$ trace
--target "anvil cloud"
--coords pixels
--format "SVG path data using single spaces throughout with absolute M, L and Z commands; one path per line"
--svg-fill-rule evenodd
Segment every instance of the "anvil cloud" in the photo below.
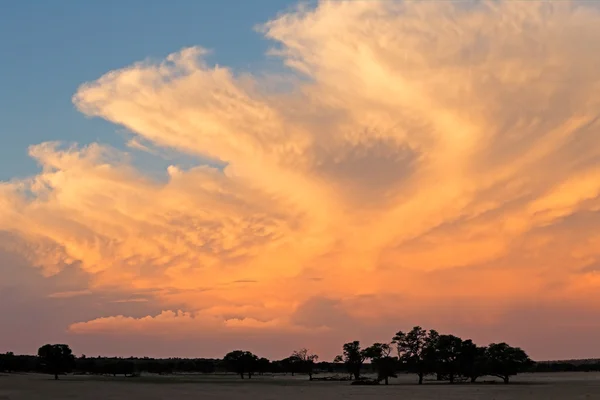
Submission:
M 131 151 L 148 151 L 154 158 L 171 151 L 197 160 L 197 167 L 169 166 L 163 178 L 148 174 L 131 162 L 129 153 L 98 143 L 85 146 L 45 143 L 32 145 L 29 151 L 42 167 L 39 175 L 0 183 L 0 230 L 5 231 L 1 251 L 27 260 L 22 268 L 35 268 L 48 279 L 72 267 L 86 275 L 85 286 L 52 295 L 65 301 L 92 293 L 114 293 L 153 305 L 148 314 L 128 314 L 125 308 L 70 321 L 63 327 L 85 347 L 87 337 L 103 342 L 96 347 L 110 353 L 113 335 L 155 343 L 175 337 L 216 341 L 219 352 L 248 344 L 280 357 L 293 349 L 272 342 L 275 337 L 293 338 L 296 346 L 311 346 L 331 356 L 345 339 L 386 340 L 397 330 L 420 324 L 473 337 L 483 342 L 506 339 L 531 351 L 534 358 L 584 357 L 600 331 L 600 170 L 600 51 L 600 12 L 587 4 L 558 2 L 497 2 L 481 3 L 352 1 L 321 3 L 314 8 L 298 8 L 260 26 L 258 31 L 276 44 L 271 53 L 287 67 L 283 71 L 252 74 L 209 65 L 203 47 L 183 48 L 159 62 L 140 62 L 81 85 L 72 100 L 83 114 L 104 119 L 129 130 Z M 573 334 L 581 338 L 555 349 L 560 340 Z

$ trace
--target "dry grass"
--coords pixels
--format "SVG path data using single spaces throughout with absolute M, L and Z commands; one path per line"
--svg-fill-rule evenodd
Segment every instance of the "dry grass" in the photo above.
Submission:
M 515 378 L 513 384 L 462 384 L 450 386 L 444 383 L 428 383 L 422 386 L 415 385 L 415 377 L 408 375 L 393 380 L 389 386 L 351 386 L 346 382 L 310 382 L 304 377 L 279 376 L 275 377 L 258 377 L 243 381 L 233 376 L 206 375 L 154 376 L 144 376 L 136 378 L 121 378 L 74 376 L 64 376 L 57 382 L 45 375 L 22 374 L 0 376 L 0 400 L 69 399 L 103 400 L 138 399 L 150 400 L 157 399 L 236 399 L 265 400 L 324 399 L 328 400 L 345 399 L 365 399 L 460 400 L 482 399 L 489 400 L 518 400 L 523 399 L 556 400 L 600 399 L 600 373 L 555 373 L 551 374 L 525 374 Z

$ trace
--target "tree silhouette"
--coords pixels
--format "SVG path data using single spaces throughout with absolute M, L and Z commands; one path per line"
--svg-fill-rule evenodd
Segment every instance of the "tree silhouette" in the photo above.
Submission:
M 8 352 L 4 354 L 0 354 L 0 372 L 11 372 L 15 370 L 16 358 L 13 352 Z
M 446 376 L 451 384 L 454 383 L 456 376 L 460 374 L 460 369 L 463 347 L 463 340 L 453 335 L 440 335 L 435 344 L 436 372 L 440 375 Z
M 460 375 L 470 379 L 471 383 L 475 382 L 478 377 L 483 376 L 487 374 L 487 363 L 486 354 L 487 348 L 478 346 L 470 339 L 462 341 L 462 346 L 459 363 L 459 367 Z
M 397 358 L 389 356 L 393 348 L 388 344 L 376 343 L 363 350 L 363 355 L 367 358 L 371 359 L 372 364 L 376 369 L 378 373 L 378 381 L 384 380 L 387 386 L 389 382 L 389 377 L 395 377 L 397 362 Z
M 333 363 L 327 362 L 316 363 L 319 357 L 305 348 L 298 349 L 285 359 L 272 362 L 265 358 L 260 358 L 248 351 L 237 350 L 227 353 L 223 359 L 189 359 L 179 358 L 157 359 L 146 357 L 139 358 L 95 357 L 80 356 L 76 360 L 67 344 L 47 344 L 39 348 L 37 356 L 30 355 L 0 354 L 0 372 L 37 372 L 50 373 L 57 379 L 60 374 L 72 371 L 87 374 L 134 376 L 142 372 L 165 374 L 176 372 L 192 372 L 211 373 L 222 368 L 230 372 L 235 372 L 244 380 L 246 373 L 249 379 L 256 373 L 302 372 L 307 374 L 312 381 L 314 368 L 332 373 L 348 372 L 353 385 L 389 383 L 389 377 L 395 377 L 398 370 L 405 370 L 418 375 L 420 385 L 427 374 L 437 373 L 439 380 L 447 380 L 451 383 L 468 380 L 475 382 L 478 377 L 487 375 L 501 378 L 505 383 L 509 383 L 510 377 L 521 372 L 578 371 L 600 371 L 600 362 L 596 360 L 581 360 L 584 362 L 533 362 L 521 348 L 512 347 L 505 343 L 493 343 L 486 347 L 477 346 L 472 340 L 463 340 L 457 336 L 446 334 L 441 335 L 435 330 L 427 331 L 418 326 L 407 332 L 398 331 L 390 343 L 375 343 L 362 350 L 359 340 L 343 344 L 343 354 L 336 357 Z M 371 361 L 370 367 L 377 373 L 377 380 L 361 379 L 361 370 L 366 359 Z M 337 377 L 325 377 L 319 380 L 337 380 Z M 390 356 L 395 347 L 399 357 Z
M 361 350 L 360 343 L 359 341 L 353 341 L 343 345 L 343 355 L 337 355 L 333 362 L 343 362 L 346 366 L 347 370 L 354 379 L 357 380 L 360 378 L 360 373 L 362 365 L 365 361 L 366 357 L 363 350 Z
M 226 354 L 223 360 L 228 371 L 236 373 L 240 375 L 241 379 L 244 379 L 244 374 L 247 373 L 250 380 L 253 373 L 257 370 L 258 362 L 259 358 L 255 355 L 248 351 L 236 350 Z
M 258 371 L 259 375 L 262 375 L 269 370 L 271 362 L 267 358 L 261 357 L 263 358 L 259 358 L 256 362 L 256 368 Z
M 69 346 L 64 344 L 46 344 L 38 349 L 38 356 L 43 369 L 55 376 L 55 380 L 58 380 L 58 375 L 70 371 L 74 365 L 75 359 Z
M 290 358 L 292 361 L 292 363 L 297 363 L 299 366 L 301 371 L 306 372 L 309 376 L 309 380 L 313 380 L 312 379 L 314 364 L 318 359 L 318 355 L 310 353 L 308 349 L 303 348 L 293 352 Z
M 504 383 L 509 383 L 509 377 L 525 370 L 534 364 L 533 363 L 526 353 L 520 348 L 516 347 L 512 347 L 505 343 L 489 344 L 486 352 L 487 366 L 487 374 L 503 379 Z
M 300 360 L 292 356 L 290 356 L 279 361 L 278 363 L 286 374 L 290 372 L 293 377 L 297 371 L 298 372 L 299 372 L 301 367 L 300 364 Z
M 393 339 L 392 343 L 396 345 L 399 359 L 402 364 L 406 367 L 409 372 L 417 373 L 419 380 L 419 384 L 422 384 L 424 375 L 434 372 L 435 368 L 435 348 L 439 335 L 435 330 L 426 331 L 418 325 L 409 332 L 405 333 L 401 331 L 397 332 Z

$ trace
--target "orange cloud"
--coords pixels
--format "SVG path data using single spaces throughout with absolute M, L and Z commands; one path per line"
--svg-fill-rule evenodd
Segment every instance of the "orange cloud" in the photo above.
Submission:
M 91 290 L 86 289 L 84 290 L 72 291 L 60 292 L 56 292 L 49 295 L 50 298 L 60 298 L 60 299 L 77 297 L 92 294 Z
M 263 321 L 252 318 L 232 317 L 223 319 L 210 312 L 202 311 L 192 313 L 180 311 L 164 311 L 158 315 L 139 318 L 126 317 L 121 315 L 117 316 L 100 318 L 90 321 L 72 324 L 69 328 L 72 333 L 93 334 L 103 333 L 108 334 L 116 333 L 129 335 L 136 334 L 147 334 L 160 336 L 181 335 L 191 335 L 209 328 L 213 334 L 219 331 L 228 330 L 246 330 L 250 329 L 271 330 L 283 333 L 287 332 L 314 333 L 328 330 L 326 326 L 309 329 L 301 326 L 295 326 L 284 320 L 271 320 Z
M 92 288 L 152 289 L 167 311 L 157 316 L 141 318 L 111 317 L 71 325 L 71 331 L 190 332 L 204 325 L 221 329 L 290 329 L 290 318 L 314 297 L 338 298 L 344 313 L 360 319 L 390 319 L 386 306 L 352 307 L 357 298 L 372 296 L 382 302 L 401 296 L 403 304 L 419 303 L 418 312 L 436 317 L 439 302 L 473 301 L 505 308 L 540 297 L 550 302 L 587 298 L 597 307 L 599 281 L 593 273 L 580 270 L 600 260 L 597 230 L 600 225 L 600 97 L 600 55 L 585 46 L 600 41 L 600 14 L 593 8 L 572 3 L 489 2 L 471 5 L 422 2 L 352 1 L 319 3 L 318 7 L 287 12 L 259 29 L 279 46 L 271 52 L 290 68 L 287 89 L 272 90 L 279 77 L 236 74 L 226 68 L 207 65 L 202 47 L 182 49 L 159 64 L 138 63 L 82 85 L 72 99 L 82 114 L 99 117 L 127 128 L 134 136 L 127 145 L 160 157 L 162 151 L 173 151 L 224 166 L 169 167 L 163 180 L 145 175 L 133 165 L 128 154 L 101 144 L 68 147 L 51 142 L 32 146 L 29 152 L 43 168 L 37 176 L 0 184 L 0 227 L 22 238 L 33 262 L 49 275 L 74 262 L 93 275 Z M 491 318 L 487 309 L 472 309 L 472 318 Z M 502 318 L 501 308 L 492 319 Z

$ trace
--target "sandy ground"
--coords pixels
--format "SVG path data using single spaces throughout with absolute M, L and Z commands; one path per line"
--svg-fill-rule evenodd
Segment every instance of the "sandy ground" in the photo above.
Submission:
M 67 399 L 112 400 L 129 399 L 160 400 L 175 399 L 229 399 L 264 400 L 324 399 L 328 400 L 345 399 L 361 399 L 464 400 L 478 399 L 493 400 L 518 400 L 523 399 L 556 400 L 600 399 L 600 373 L 556 373 L 551 374 L 524 374 L 514 378 L 513 384 L 465 384 L 451 385 L 433 382 L 420 386 L 415 384 L 416 377 L 409 375 L 393 379 L 389 386 L 351 386 L 346 382 L 310 382 L 304 377 L 279 376 L 275 377 L 259 377 L 242 381 L 232 376 L 199 375 L 161 377 L 157 376 L 143 376 L 138 378 L 69 376 L 63 376 L 58 382 L 48 376 L 27 374 L 0 375 L 0 400 Z

